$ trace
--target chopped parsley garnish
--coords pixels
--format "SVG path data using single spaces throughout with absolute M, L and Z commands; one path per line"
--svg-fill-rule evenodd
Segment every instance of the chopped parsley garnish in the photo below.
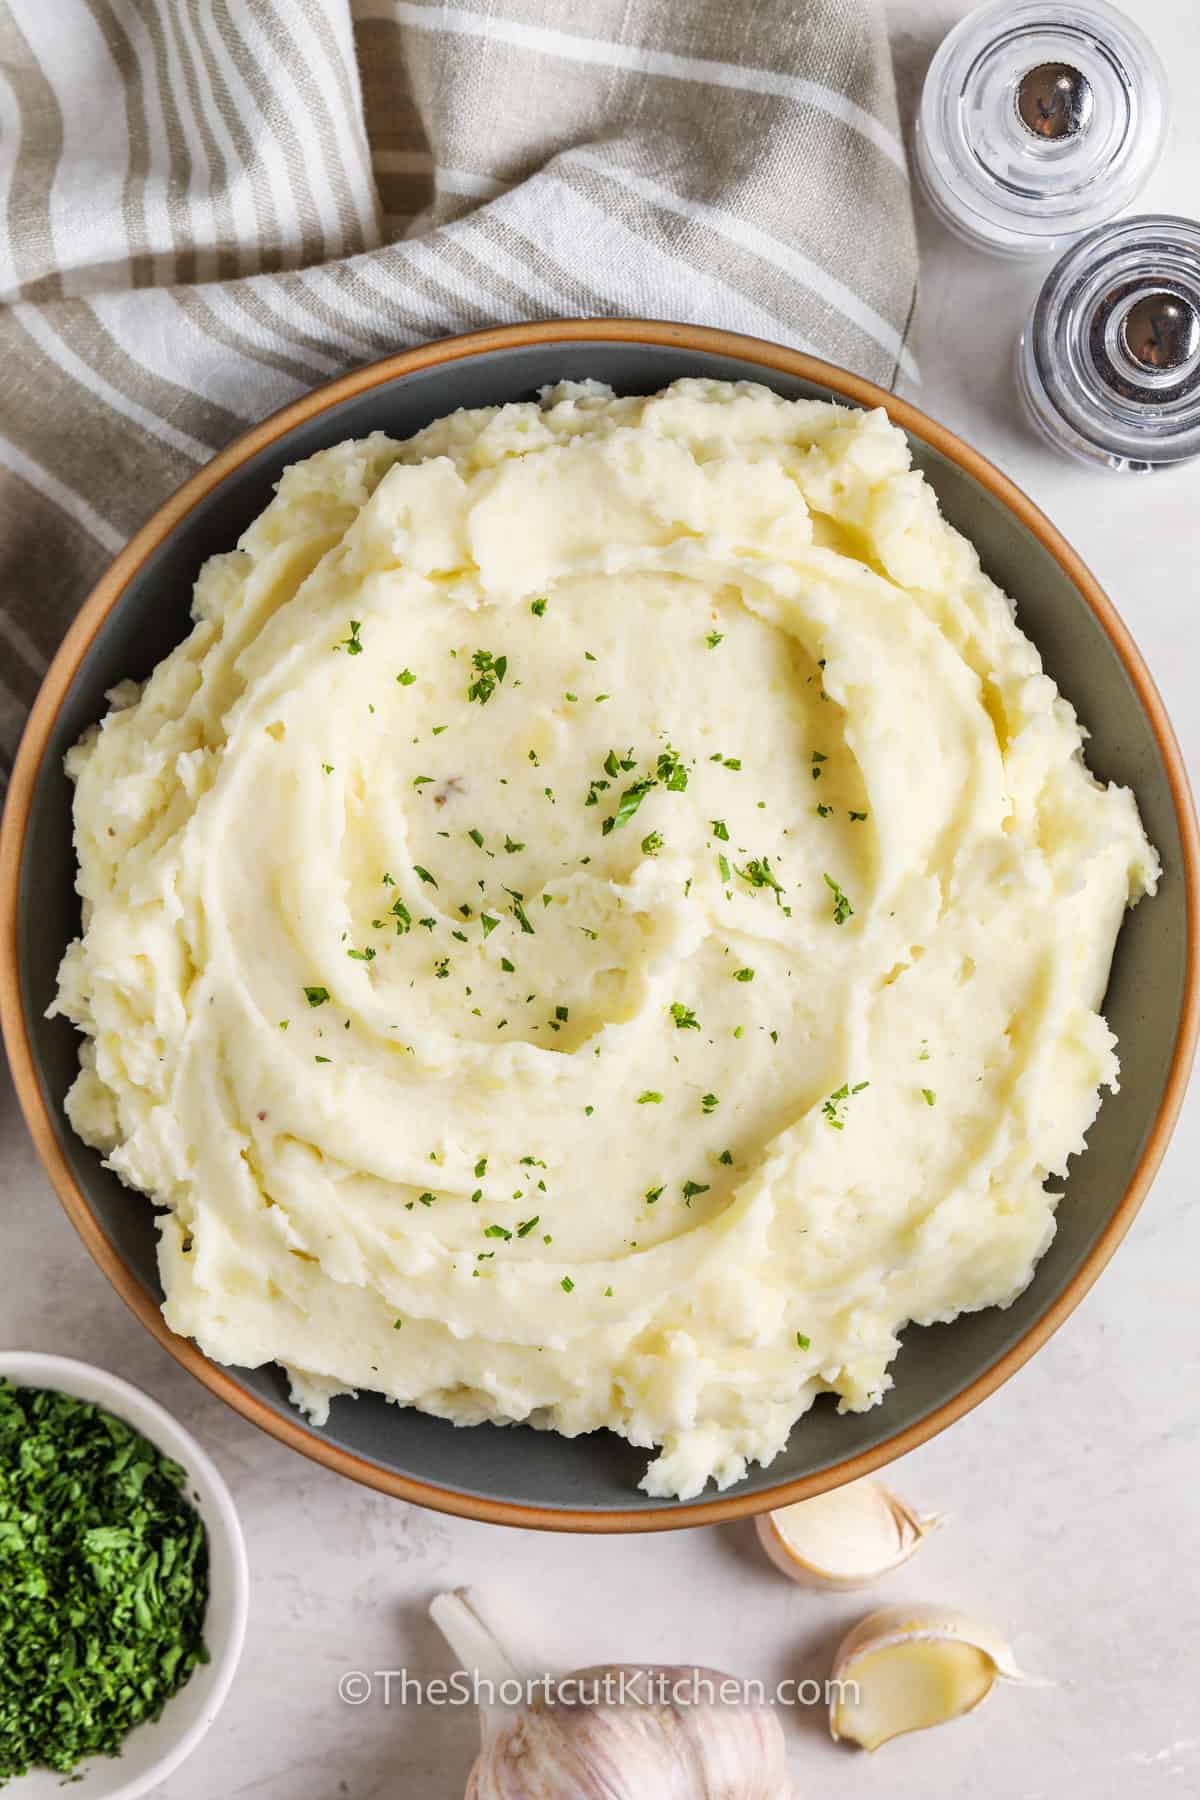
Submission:
M 501 968 L 506 972 L 515 972 L 515 964 L 508 958 L 502 955 L 501 960 Z M 482 915 L 485 919 L 488 915 Z
M 393 1323 L 393 1329 L 398 1330 L 402 1328 L 403 1324 L 403 1318 L 396 1318 Z
M 510 836 L 506 834 L 504 845 L 504 849 L 506 853 L 511 854 L 517 853 L 524 850 L 526 847 L 525 843 L 513 840 Z
M 705 641 L 707 645 L 710 649 L 715 649 L 723 640 L 723 634 L 714 630 L 708 634 Z
M 436 889 L 438 884 L 434 876 L 426 869 L 419 865 L 414 864 L 413 868 L 419 879 L 424 883 L 432 886 Z
M 719 1103 L 718 1097 L 712 1093 L 707 1093 L 701 1098 L 702 1109 L 705 1114 L 710 1114 L 718 1107 Z
M 482 1178 L 486 1173 L 488 1158 L 486 1154 L 478 1159 L 474 1167 L 474 1174 L 477 1179 Z
M 744 868 L 735 867 L 735 873 L 753 889 L 769 889 L 773 891 L 777 905 L 782 905 L 783 889 L 771 867 L 769 857 L 750 859 Z
M 422 785 L 431 784 L 436 778 L 425 775 L 418 775 L 412 779 L 412 786 L 415 790 Z
M 714 837 L 723 842 L 729 842 L 729 832 L 727 826 L 723 820 L 715 819 L 711 821 L 711 828 Z
M 717 860 L 719 873 L 723 882 L 727 884 L 731 881 L 731 870 L 729 862 L 724 853 L 719 853 Z
M 523 908 L 524 895 L 518 891 L 505 888 L 513 903 L 510 910 L 524 933 L 534 935 L 534 928 L 530 922 Z
M 547 601 L 545 597 L 539 597 L 532 601 L 530 609 L 533 616 L 540 618 L 546 613 Z
M 513 1234 L 510 1230 L 498 1224 L 490 1224 L 484 1230 L 483 1235 L 487 1238 L 507 1241 L 511 1240 Z
M 645 1090 L 638 1096 L 637 1104 L 641 1105 L 650 1103 L 655 1104 L 661 1103 L 663 1099 L 662 1092 L 651 1090 Z
M 329 990 L 323 986 L 305 986 L 303 991 L 310 1007 L 317 1007 L 329 1001 L 331 997 Z
M 395 930 L 397 935 L 404 935 L 411 929 L 412 921 L 411 916 L 403 900 L 396 899 L 389 911 L 395 920 Z
M 699 1023 L 693 1011 L 678 1001 L 672 1003 L 670 1007 L 671 1016 L 677 1029 L 700 1029 Z
M 656 1186 L 645 1191 L 644 1198 L 647 1205 L 655 1205 L 665 1190 L 665 1184 Z
M 931 1107 L 935 1105 L 936 1097 L 934 1091 L 928 1088 L 922 1088 L 921 1093 L 927 1105 Z
M 732 1166 L 733 1160 L 732 1154 L 729 1149 L 725 1149 L 720 1154 L 718 1158 L 719 1163 L 725 1166 Z
M 334 646 L 335 650 L 345 649 L 348 655 L 358 655 L 362 653 L 363 647 L 360 636 L 361 628 L 361 621 L 350 619 L 349 636 Z
M 844 1130 L 844 1119 L 840 1110 L 848 1100 L 869 1086 L 869 1082 L 864 1081 L 853 1086 L 844 1083 L 822 1103 L 822 1113 L 826 1121 L 833 1129 Z
M 605 820 L 602 829 L 605 835 L 627 822 L 637 811 L 645 797 L 656 785 L 655 777 L 645 776 L 630 785 L 622 794 L 618 803 L 616 813 Z
M 641 777 L 624 790 L 619 800 L 616 812 L 603 821 L 602 831 L 605 836 L 627 822 L 637 811 L 646 795 L 657 786 L 663 786 L 667 791 L 678 792 L 686 789 L 688 782 L 687 770 L 678 753 L 669 745 L 657 758 L 655 772 Z M 607 773 L 615 777 L 621 769 L 627 771 L 636 764 L 631 751 L 627 758 L 618 759 L 616 752 L 611 750 L 604 766 Z M 587 803 L 592 803 L 591 794 L 599 785 L 593 782 Z
M 448 978 L 450 970 L 450 965 L 449 958 L 443 957 L 435 961 L 434 968 L 435 977 L 439 979 L 444 979 Z
M 482 833 L 476 828 L 471 828 L 466 835 L 480 848 L 484 848 L 484 839 Z
M 472 665 L 477 675 L 468 688 L 467 693 L 468 702 L 476 701 L 483 706 L 489 701 L 499 683 L 503 682 L 507 671 L 507 656 L 495 657 L 491 651 L 477 650 L 472 654 Z
M 861 811 L 849 810 L 849 817 L 850 821 L 855 822 L 865 821 L 868 816 L 867 812 Z
M 486 939 L 490 934 L 500 923 L 499 919 L 483 911 L 480 916 L 484 939 Z
M 818 803 L 816 807 L 816 811 L 819 817 L 824 818 L 831 816 L 834 810 L 832 806 L 824 803 Z
M 797 1347 L 803 1350 L 807 1350 L 811 1345 L 811 1340 L 807 1335 L 797 1330 L 796 1335 L 796 1341 Z
M 347 950 L 347 955 L 352 959 L 367 962 L 374 960 L 376 956 L 376 952 L 373 947 L 369 946 L 361 950 L 355 949 Z
M 417 678 L 413 672 L 409 669 L 405 668 L 397 674 L 396 681 L 403 686 L 408 686 L 414 684 Z
M 525 1221 L 518 1223 L 516 1230 L 516 1236 L 519 1238 L 524 1238 L 532 1232 L 540 1221 L 540 1216 L 536 1215 Z
M 681 1191 L 686 1204 L 690 1205 L 693 1198 L 709 1190 L 709 1184 L 700 1184 L 688 1179 L 683 1185 Z
M 655 856 L 663 846 L 664 840 L 661 833 L 654 831 L 643 838 L 640 846 L 643 854 L 647 856 Z
M 565 1293 L 571 1293 L 574 1289 L 575 1285 L 572 1279 L 568 1276 L 564 1276 L 559 1284 Z
M 329 1064 L 331 1059 L 322 1055 L 314 1055 L 314 1062 L 318 1064 Z
M 743 967 L 734 972 L 733 978 L 737 981 L 744 983 L 752 981 L 755 976 L 755 970 L 751 967 Z
M 321 763 L 322 771 L 326 774 L 334 772 L 334 765 L 327 763 Z
M 829 874 L 825 873 L 823 879 L 834 895 L 833 922 L 839 926 L 845 923 L 847 919 L 853 916 L 853 909 L 848 898 L 840 886 Z
M 687 770 L 677 752 L 669 746 L 657 757 L 657 779 L 670 791 L 684 791 L 688 784 Z

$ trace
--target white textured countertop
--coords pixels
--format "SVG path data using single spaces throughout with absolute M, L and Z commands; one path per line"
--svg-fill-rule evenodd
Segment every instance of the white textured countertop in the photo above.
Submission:
M 870 1758 L 829 1745 L 820 1712 L 789 1711 L 787 1727 L 804 1800 L 1128 1800 L 1200 1793 L 1200 1723 L 1195 1660 L 1200 1623 L 1200 1561 L 1195 1552 L 1200 1456 L 1199 1208 L 1192 1202 L 1200 1145 L 1200 1088 L 1191 1100 L 1153 1192 L 1112 1268 L 1048 1346 L 984 1406 L 891 1471 L 906 1497 L 953 1516 L 916 1562 L 873 1595 L 823 1598 L 792 1588 L 760 1556 L 750 1524 L 621 1540 L 518 1533 L 443 1518 L 361 1490 L 290 1453 L 227 1410 L 159 1350 L 89 1262 L 37 1165 L 4 1074 L 0 1101 L 0 1344 L 66 1352 L 98 1362 L 144 1386 L 202 1438 L 230 1480 L 247 1531 L 253 1578 L 251 1630 L 236 1690 L 206 1742 L 162 1792 L 166 1800 L 459 1800 L 475 1745 L 475 1717 L 464 1709 L 343 1704 L 336 1689 L 343 1671 L 406 1667 L 417 1678 L 448 1674 L 453 1667 L 425 1613 L 438 1587 L 475 1584 L 535 1667 L 563 1668 L 609 1660 L 697 1660 L 767 1681 L 824 1674 L 844 1626 L 884 1599 L 928 1599 L 972 1609 L 1010 1631 L 1020 1660 L 1058 1686 L 998 1692 L 979 1715 L 938 1733 L 902 1739 Z M 923 217 L 923 302 L 915 348 L 925 383 L 910 396 L 993 458 L 1036 498 L 1090 563 L 1121 609 L 1161 686 L 1192 769 L 1200 768 L 1200 627 L 1197 622 L 1200 465 L 1146 479 L 1101 476 L 1056 460 L 1031 439 L 1018 417 L 1010 350 L 1045 265 L 1012 265 L 972 255 Z M 1195 0 L 1143 0 L 1131 7 L 1165 56 L 1179 102 L 1166 158 L 1139 207 L 1195 214 L 1200 183 L 1200 111 L 1181 100 L 1200 86 L 1200 11 Z M 936 41 L 966 7 L 958 0 L 906 0 L 890 9 L 907 110 Z

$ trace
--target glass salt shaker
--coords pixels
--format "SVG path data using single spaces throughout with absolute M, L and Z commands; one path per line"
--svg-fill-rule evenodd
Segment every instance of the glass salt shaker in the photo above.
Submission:
M 1113 217 L 1131 202 L 1153 169 L 1163 144 L 1167 118 L 1167 85 L 1163 65 L 1140 27 L 1104 0 L 1001 0 L 971 13 L 952 30 L 936 52 L 925 81 L 916 127 L 916 168 L 932 208 L 950 229 L 977 248 L 1011 257 L 1060 251 L 1081 233 Z
M 1085 461 L 1117 471 L 1148 472 L 1200 455 L 1200 223 L 1168 215 L 1143 215 L 1100 226 L 1072 246 L 1049 273 L 1018 346 L 1018 383 L 1034 427 L 1053 447 Z

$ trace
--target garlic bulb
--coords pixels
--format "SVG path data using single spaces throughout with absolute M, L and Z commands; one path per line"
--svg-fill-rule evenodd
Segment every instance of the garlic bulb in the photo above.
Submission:
M 783 1732 L 775 1710 L 743 1699 L 721 1699 L 743 1685 L 720 1672 L 692 1666 L 620 1664 L 584 1668 L 556 1681 L 525 1682 L 476 1612 L 466 1590 L 435 1598 L 430 1613 L 464 1667 L 475 1674 L 480 1705 L 481 1749 L 469 1778 L 465 1800 L 797 1800 L 787 1772 Z
M 821 1589 L 850 1589 L 866 1585 L 907 1562 L 924 1540 L 942 1522 L 939 1516 L 920 1516 L 881 1483 L 864 1478 L 758 1517 L 755 1523 L 761 1543 L 775 1565 L 800 1585 Z
M 871 1750 L 901 1734 L 939 1724 L 967 1713 L 983 1701 L 998 1678 L 1013 1682 L 1025 1681 L 1005 1640 L 990 1627 L 949 1609 L 895 1607 L 881 1609 L 861 1621 L 840 1644 L 832 1672 L 829 1722 L 831 1735 Z

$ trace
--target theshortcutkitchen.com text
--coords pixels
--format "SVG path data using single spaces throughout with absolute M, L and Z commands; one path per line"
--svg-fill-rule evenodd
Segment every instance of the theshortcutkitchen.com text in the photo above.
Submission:
M 660 1669 L 631 1666 L 559 1677 L 548 1673 L 495 1680 L 472 1671 L 458 1671 L 446 1677 L 423 1677 L 403 1668 L 344 1671 L 336 1687 L 342 1702 L 356 1706 L 372 1702 L 386 1706 L 475 1706 L 521 1709 L 534 1705 L 572 1707 L 663 1706 L 828 1706 L 835 1700 L 858 1704 L 858 1683 L 834 1679 L 783 1680 L 771 1686 L 755 1678 L 739 1679 L 699 1670 Z

